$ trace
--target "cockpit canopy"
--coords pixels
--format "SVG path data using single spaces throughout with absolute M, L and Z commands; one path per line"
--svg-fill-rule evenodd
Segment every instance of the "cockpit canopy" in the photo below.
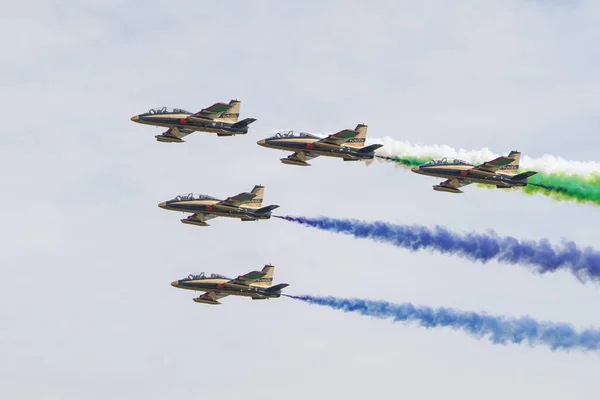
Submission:
M 313 135 L 309 133 L 302 132 L 286 131 L 281 131 L 279 132 L 278 132 L 274 135 L 268 138 L 268 139 L 289 138 L 297 137 L 304 138 L 308 138 L 321 139 L 317 136 Z
M 158 107 L 156 108 L 150 109 L 148 113 L 151 114 L 165 114 L 169 113 L 184 114 L 193 114 L 190 112 L 179 108 L 163 107 Z
M 219 274 L 214 273 L 210 273 L 200 272 L 201 273 L 187 275 L 189 276 L 183 279 L 187 279 L 194 280 L 201 279 L 231 279 L 229 278 Z
M 440 165 L 449 165 L 447 164 L 454 165 L 473 165 L 465 161 L 458 159 L 449 159 L 445 157 L 440 160 L 431 160 L 424 164 L 425 166 Z
M 201 200 L 216 200 L 218 201 L 219 199 L 206 195 L 197 193 L 189 193 L 187 194 L 181 194 L 175 197 L 172 201 L 182 201 Z

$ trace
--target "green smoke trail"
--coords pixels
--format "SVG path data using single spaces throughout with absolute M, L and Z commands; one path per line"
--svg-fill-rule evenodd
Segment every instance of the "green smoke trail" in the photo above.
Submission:
M 600 205 L 600 174 L 593 174 L 586 178 L 577 175 L 557 174 L 547 174 L 540 173 L 530 178 L 528 186 L 518 188 L 528 195 L 541 194 L 552 198 L 559 201 L 576 201 L 580 203 L 589 202 Z M 387 157 L 379 156 L 379 158 L 385 159 L 408 168 L 424 164 L 431 159 L 412 157 L 401 157 L 393 156 Z M 489 185 L 479 184 L 476 186 L 480 187 L 494 189 Z
M 529 185 L 521 189 L 528 195 L 539 193 L 560 201 L 569 200 L 574 200 L 578 202 L 591 202 L 600 205 L 600 176 L 594 174 L 587 178 L 574 175 L 556 174 L 538 174 L 529 179 Z

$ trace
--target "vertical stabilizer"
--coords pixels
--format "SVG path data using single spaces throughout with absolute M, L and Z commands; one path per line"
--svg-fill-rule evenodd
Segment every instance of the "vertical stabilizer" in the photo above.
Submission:
M 364 124 L 358 124 L 355 129 L 358 133 L 356 136 L 350 139 L 346 142 L 343 144 L 346 146 L 354 148 L 363 148 L 365 144 L 367 134 L 367 130 L 368 126 Z
M 244 203 L 243 206 L 249 208 L 258 209 L 262 207 L 262 205 L 264 194 L 264 186 L 260 185 L 255 185 L 251 192 L 251 193 L 256 195 L 255 197 L 247 202 Z
M 215 121 L 219 122 L 234 123 L 238 122 L 239 115 L 240 111 L 241 102 L 237 100 L 232 100 L 229 102 L 230 108 L 225 111 L 217 118 L 215 118 Z
M 511 151 L 508 155 L 507 157 L 512 158 L 514 161 L 509 164 L 505 166 L 500 168 L 499 171 L 500 173 L 508 175 L 515 175 L 519 172 L 518 171 L 520 160 L 521 153 L 517 151 Z
M 261 272 L 265 273 L 265 275 L 261 278 L 254 282 L 252 285 L 262 287 L 268 287 L 272 286 L 273 279 L 274 273 L 274 268 L 276 268 L 272 265 L 269 264 L 265 265 Z

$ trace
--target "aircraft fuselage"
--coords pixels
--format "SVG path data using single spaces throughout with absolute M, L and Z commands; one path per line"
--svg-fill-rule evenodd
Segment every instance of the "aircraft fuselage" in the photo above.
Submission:
M 241 206 L 237 207 L 232 206 L 228 207 L 220 206 L 215 206 L 220 200 L 168 200 L 157 205 L 161 208 L 169 210 L 193 213 L 200 213 L 224 217 L 247 219 L 270 219 L 272 213 L 268 212 L 262 213 L 257 213 L 255 208 L 250 208 Z
M 143 124 L 171 128 L 175 127 L 183 131 L 200 131 L 227 135 L 244 134 L 248 133 L 248 126 L 233 128 L 232 123 L 213 121 L 195 117 L 191 114 L 179 113 L 144 113 L 131 118 L 132 121 Z
M 411 171 L 418 174 L 443 178 L 448 179 L 456 179 L 462 181 L 485 184 L 508 188 L 518 186 L 527 186 L 527 179 L 517 180 L 510 179 L 513 176 L 504 174 L 491 172 L 485 174 L 483 171 L 479 171 L 471 173 L 469 172 L 472 167 L 459 166 L 448 165 L 436 166 L 424 166 L 420 166 L 411 168 Z
M 276 291 L 270 292 L 266 291 L 267 288 L 263 287 L 229 284 L 227 279 L 207 278 L 209 279 L 188 279 L 178 280 L 171 283 L 172 286 L 182 289 L 210 292 L 222 293 L 229 295 L 233 295 L 265 299 L 270 298 L 277 298 L 281 296 L 281 291 Z
M 317 143 L 319 139 L 296 137 L 294 138 L 283 138 L 263 139 L 257 142 L 260 146 L 287 151 L 311 153 L 317 155 L 342 158 L 346 160 L 351 160 L 374 159 L 374 152 L 359 153 L 360 148 L 356 148 L 345 146 L 330 145 L 323 143 Z

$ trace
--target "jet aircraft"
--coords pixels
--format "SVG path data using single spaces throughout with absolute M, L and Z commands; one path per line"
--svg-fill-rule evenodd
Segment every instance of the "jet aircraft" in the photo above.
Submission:
M 243 221 L 255 221 L 261 219 L 269 219 L 271 216 L 271 211 L 279 207 L 278 205 L 271 205 L 262 207 L 264 191 L 264 186 L 260 185 L 256 185 L 251 192 L 243 192 L 232 197 L 222 200 L 207 195 L 190 193 L 176 196 L 174 199 L 163 202 L 157 205 L 161 208 L 169 210 L 194 213 L 190 216 L 180 222 L 200 226 L 209 226 L 206 221 L 220 216 L 224 217 L 239 218 Z
M 307 133 L 302 132 L 296 133 L 293 131 L 279 132 L 273 136 L 256 142 L 260 146 L 294 152 L 286 158 L 280 159 L 282 163 L 286 164 L 302 166 L 311 166 L 306 162 L 319 156 L 325 156 L 342 158 L 345 161 L 370 160 L 374 159 L 374 151 L 384 145 L 376 144 L 364 147 L 367 134 L 367 125 L 360 124 L 353 130 L 349 128 L 323 138 Z
M 246 274 L 233 279 L 228 278 L 222 275 L 202 273 L 198 274 L 191 274 L 186 278 L 175 281 L 170 284 L 177 288 L 206 292 L 193 300 L 198 303 L 215 305 L 222 304 L 217 300 L 230 295 L 251 297 L 254 300 L 259 300 L 273 298 L 277 298 L 281 296 L 281 290 L 290 285 L 283 283 L 271 287 L 275 267 L 271 265 L 265 265 L 262 271 L 252 271 Z
M 493 185 L 499 188 L 511 188 L 517 186 L 527 186 L 528 182 L 528 178 L 536 174 L 536 171 L 530 171 L 518 173 L 521 152 L 516 151 L 511 151 L 507 157 L 502 156 L 477 166 L 473 165 L 461 160 L 443 158 L 440 160 L 432 160 L 422 165 L 410 169 L 417 174 L 446 178 L 448 179 L 438 185 L 433 186 L 433 190 L 454 193 L 464 193 L 458 188 L 474 183 L 479 183 Z
M 247 134 L 249 125 L 257 120 L 253 118 L 247 118 L 238 122 L 239 113 L 241 102 L 237 100 L 231 100 L 229 104 L 221 103 L 216 103 L 196 113 L 177 108 L 169 108 L 165 107 L 152 109 L 147 112 L 132 117 L 131 120 L 138 123 L 169 128 L 163 134 L 154 136 L 159 142 L 178 143 L 185 142 L 182 138 L 196 131 L 215 133 L 219 136 L 231 136 L 239 134 Z

